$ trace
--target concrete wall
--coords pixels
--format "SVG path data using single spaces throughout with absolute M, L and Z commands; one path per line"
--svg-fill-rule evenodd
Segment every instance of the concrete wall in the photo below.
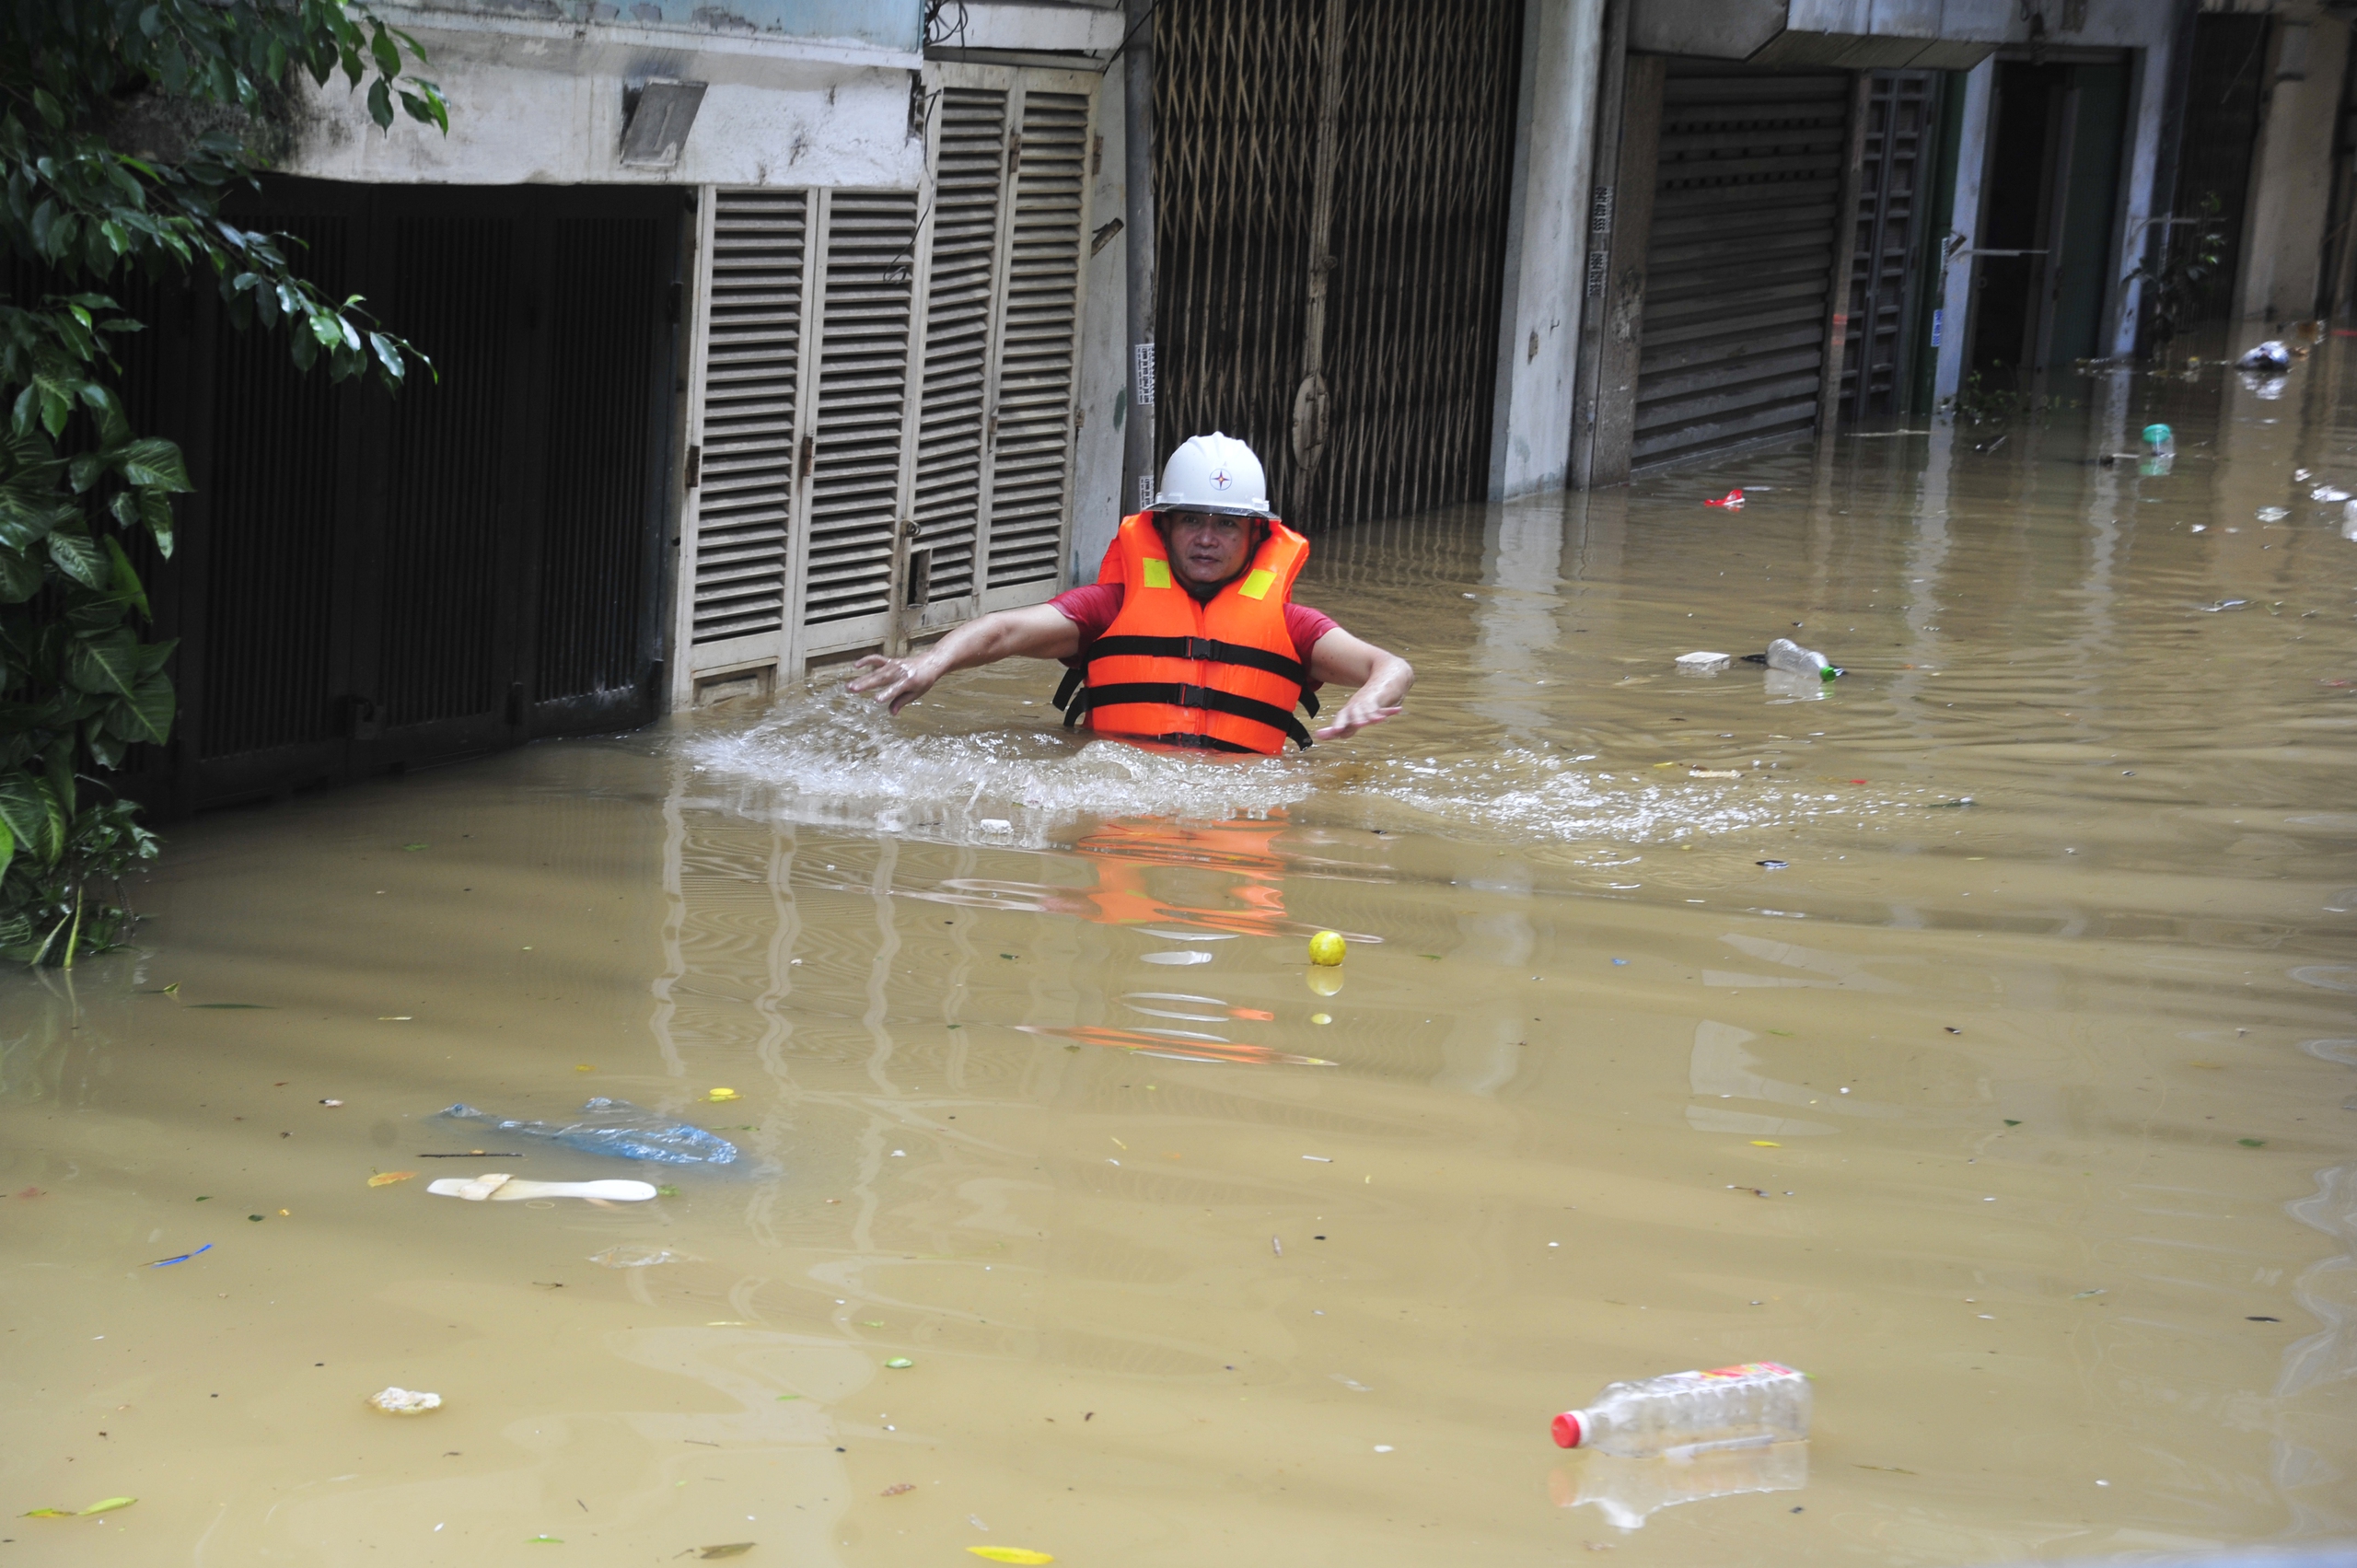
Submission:
M 2172 6 L 2148 4 L 2129 8 L 2141 34 L 2133 59 L 2107 300 L 2111 310 L 2109 354 L 2125 355 L 2134 354 L 2142 284 L 2124 280 L 2144 257 L 2150 219 L 2169 206 L 2173 193 L 2154 189 L 2165 125 L 2166 86 L 2172 73 L 2176 29 Z M 2130 31 L 2123 25 L 2119 34 L 2125 42 Z
M 2311 316 L 2316 309 L 2326 226 L 2330 208 L 2334 133 L 2351 38 L 2350 24 L 2337 17 L 2294 12 L 2280 20 L 2270 41 L 2260 128 L 2244 228 L 2245 239 L 2236 309 L 2241 319 L 2269 325 Z
M 1564 487 L 1570 458 L 1599 66 L 1603 0 L 1527 0 L 1512 195 L 1510 200 L 1489 494 L 1494 499 Z
M 803 41 L 775 34 L 726 34 L 621 24 L 574 26 L 518 17 L 418 12 L 400 18 L 430 53 L 422 74 L 441 84 L 451 107 L 449 134 L 400 117 L 389 133 L 379 133 L 367 117 L 365 100 L 336 76 L 325 88 L 309 88 L 311 122 L 285 171 L 319 178 L 372 183 L 714 183 L 807 187 L 913 188 L 923 172 L 923 140 L 910 134 L 911 84 L 922 58 L 915 52 L 859 41 Z M 652 77 L 700 80 L 711 84 L 676 168 L 624 168 L 620 162 L 625 90 Z
M 437 15 L 560 23 L 569 28 L 618 22 L 673 31 L 783 40 L 822 40 L 852 41 L 907 52 L 920 48 L 923 28 L 923 0 L 724 0 L 716 5 L 711 0 L 405 0 L 405 4 L 378 7 L 388 21 L 410 29 Z
M 1123 514 L 1122 482 L 1127 411 L 1127 236 L 1125 228 L 1086 261 L 1079 397 L 1083 419 L 1077 434 L 1070 581 L 1092 583 Z M 1126 216 L 1124 71 L 1117 67 L 1104 73 L 1097 117 L 1103 150 L 1091 192 L 1092 223 L 1098 228 Z

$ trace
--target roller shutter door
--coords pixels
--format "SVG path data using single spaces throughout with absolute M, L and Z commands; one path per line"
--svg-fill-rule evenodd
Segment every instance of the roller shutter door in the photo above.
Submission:
M 1665 87 L 1654 213 L 1649 243 L 1632 465 L 1655 467 L 1740 445 L 1809 435 L 1817 416 L 1837 250 L 1846 277 L 1848 256 L 1839 215 L 1852 80 L 1847 73 L 1774 73 L 1680 60 L 1670 62 Z

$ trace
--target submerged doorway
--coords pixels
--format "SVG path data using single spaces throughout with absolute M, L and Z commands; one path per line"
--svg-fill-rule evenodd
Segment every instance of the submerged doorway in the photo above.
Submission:
M 2040 392 L 2052 369 L 2107 354 L 2117 247 L 2115 226 L 2129 83 L 2127 65 L 2117 61 L 2048 62 L 2001 60 L 1997 66 L 1980 218 L 1975 247 L 1974 303 L 1968 365 L 1993 387 Z

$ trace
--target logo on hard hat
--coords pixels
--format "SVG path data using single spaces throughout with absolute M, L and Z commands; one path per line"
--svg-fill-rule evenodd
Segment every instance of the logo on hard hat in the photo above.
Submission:
M 1224 491 L 1231 486 L 1232 478 L 1225 469 L 1222 468 L 1214 470 L 1209 477 L 1209 482 L 1214 489 Z

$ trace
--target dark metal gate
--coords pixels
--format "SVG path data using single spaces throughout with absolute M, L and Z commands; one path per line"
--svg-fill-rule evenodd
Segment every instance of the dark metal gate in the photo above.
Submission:
M 1653 467 L 1737 445 L 1809 435 L 1818 420 L 1837 254 L 1846 253 L 1840 214 L 1853 83 L 1849 72 L 1781 73 L 1678 59 L 1669 61 L 1663 93 L 1658 163 L 1647 261 L 1632 464 Z
M 1899 416 L 1912 377 L 1917 346 L 1911 334 L 1922 277 L 1924 203 L 1939 101 L 1940 72 L 1910 69 L 1870 72 L 1850 279 L 1848 344 L 1842 375 L 1841 414 L 1843 424 L 1885 422 Z
M 158 430 L 182 442 L 198 492 L 183 508 L 179 558 L 157 573 L 159 634 L 177 637 L 181 714 L 167 754 L 142 758 L 129 786 L 162 808 L 185 810 L 492 750 L 534 737 L 642 724 L 656 712 L 659 615 L 682 200 L 675 192 L 377 189 L 289 181 L 241 221 L 300 238 L 297 269 L 334 295 L 354 294 L 435 363 L 399 396 L 293 368 L 281 333 L 232 331 L 207 293 L 170 298 L 161 307 L 150 397 Z
M 1157 436 L 1164 454 L 1191 435 L 1220 429 L 1248 441 L 1264 462 L 1279 513 L 1306 528 L 1480 498 L 1486 490 L 1522 19 L 1520 0 L 1164 0 L 1155 14 Z

